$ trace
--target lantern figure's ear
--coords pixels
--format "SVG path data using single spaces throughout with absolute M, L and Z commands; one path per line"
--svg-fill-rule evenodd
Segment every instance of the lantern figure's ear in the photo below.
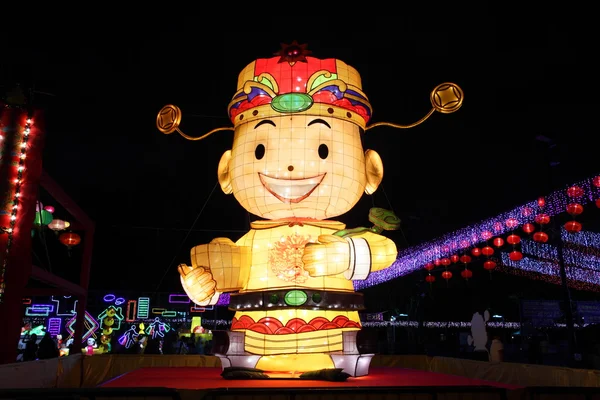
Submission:
M 232 194 L 233 190 L 231 182 L 230 167 L 230 161 L 232 157 L 231 150 L 227 150 L 222 156 L 219 162 L 218 169 L 218 180 L 220 184 L 221 188 L 225 194 Z
M 376 191 L 381 182 L 383 178 L 383 164 L 381 158 L 377 152 L 369 149 L 365 153 L 365 174 L 366 178 L 365 193 L 370 195 Z

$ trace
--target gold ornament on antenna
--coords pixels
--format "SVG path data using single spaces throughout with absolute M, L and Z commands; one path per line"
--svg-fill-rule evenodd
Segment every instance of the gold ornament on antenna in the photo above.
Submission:
M 406 129 L 416 127 L 424 122 L 436 111 L 445 114 L 453 113 L 460 109 L 464 100 L 464 94 L 461 88 L 455 83 L 447 82 L 435 87 L 430 94 L 430 101 L 433 107 L 424 117 L 413 123 L 404 125 L 390 122 L 380 122 L 374 123 L 366 127 L 365 130 L 369 130 L 376 127 L 385 126 L 400 129 Z M 182 113 L 179 107 L 170 104 L 164 106 L 158 113 L 156 122 L 158 130 L 165 134 L 170 134 L 175 131 L 188 140 L 195 141 L 201 140 L 218 131 L 233 131 L 235 127 L 223 127 L 214 129 L 203 135 L 198 137 L 190 136 L 181 131 L 179 127 L 182 119 Z
M 195 141 L 201 140 L 218 131 L 229 130 L 233 131 L 234 127 L 228 127 L 216 128 L 201 136 L 197 137 L 190 136 L 181 131 L 179 127 L 182 119 L 182 113 L 179 107 L 170 104 L 164 106 L 157 115 L 156 124 L 159 131 L 165 134 L 170 134 L 176 131 L 183 137 L 188 140 Z

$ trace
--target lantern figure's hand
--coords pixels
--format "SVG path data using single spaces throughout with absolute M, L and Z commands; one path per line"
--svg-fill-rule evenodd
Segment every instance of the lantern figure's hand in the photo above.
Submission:
M 335 275 L 340 274 L 348 270 L 350 261 L 350 249 L 348 241 L 341 237 L 333 235 L 320 235 L 318 238 L 318 243 L 310 243 L 305 246 L 302 260 L 304 265 L 304 269 L 313 277 Z
M 216 283 L 210 270 L 200 267 L 190 267 L 185 264 L 180 264 L 178 267 L 182 285 L 189 298 L 196 304 L 202 306 L 213 305 L 217 303 L 220 293 L 216 291 Z

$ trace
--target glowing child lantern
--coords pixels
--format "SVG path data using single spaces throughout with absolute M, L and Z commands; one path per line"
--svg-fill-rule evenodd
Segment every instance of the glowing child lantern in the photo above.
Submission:
M 361 133 L 377 124 L 405 128 L 419 124 L 405 126 L 387 123 L 374 124 L 367 128 L 372 112 L 367 96 L 362 92 L 360 75 L 354 68 L 339 60 L 309 57 L 305 46 L 294 43 L 283 46 L 277 57 L 255 60 L 239 73 L 237 89 L 227 109 L 234 128 L 219 128 L 199 137 L 188 136 L 180 130 L 181 112 L 176 106 L 167 105 L 158 113 L 157 126 L 161 132 L 168 134 L 176 131 L 189 140 L 199 140 L 218 130 L 234 130 L 233 146 L 222 155 L 218 168 L 218 178 L 223 192 L 230 194 L 249 212 L 264 219 L 251 223 L 251 230 L 235 242 L 227 238 L 219 238 L 191 249 L 191 266 L 179 265 L 182 285 L 189 297 L 199 305 L 216 304 L 221 293 L 232 292 L 229 308 L 236 311 L 229 334 L 229 350 L 220 356 L 223 367 L 236 366 L 254 367 L 267 371 L 306 371 L 327 368 L 342 368 L 352 376 L 367 374 L 371 355 L 358 354 L 355 338 L 361 327 L 358 312 L 364 308 L 362 294 L 355 292 L 352 281 L 366 279 L 370 272 L 388 268 L 396 260 L 397 250 L 394 242 L 379 233 L 383 230 L 397 228 L 399 220 L 382 209 L 372 209 L 370 217 L 375 227 L 347 229 L 343 223 L 330 219 L 350 211 L 364 193 L 373 194 L 383 179 L 383 161 L 375 151 L 362 149 Z M 437 87 L 431 97 L 434 109 L 447 113 L 455 111 L 462 103 L 462 91 L 456 85 L 448 83 Z

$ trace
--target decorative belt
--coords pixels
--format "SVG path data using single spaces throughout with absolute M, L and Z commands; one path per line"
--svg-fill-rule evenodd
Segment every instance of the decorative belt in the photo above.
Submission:
M 361 311 L 365 309 L 362 293 L 317 290 L 305 289 L 285 289 L 268 291 L 237 293 L 232 293 L 230 297 L 229 309 L 235 311 L 255 311 L 259 310 L 263 311 L 271 309 L 295 308 L 313 310 Z

